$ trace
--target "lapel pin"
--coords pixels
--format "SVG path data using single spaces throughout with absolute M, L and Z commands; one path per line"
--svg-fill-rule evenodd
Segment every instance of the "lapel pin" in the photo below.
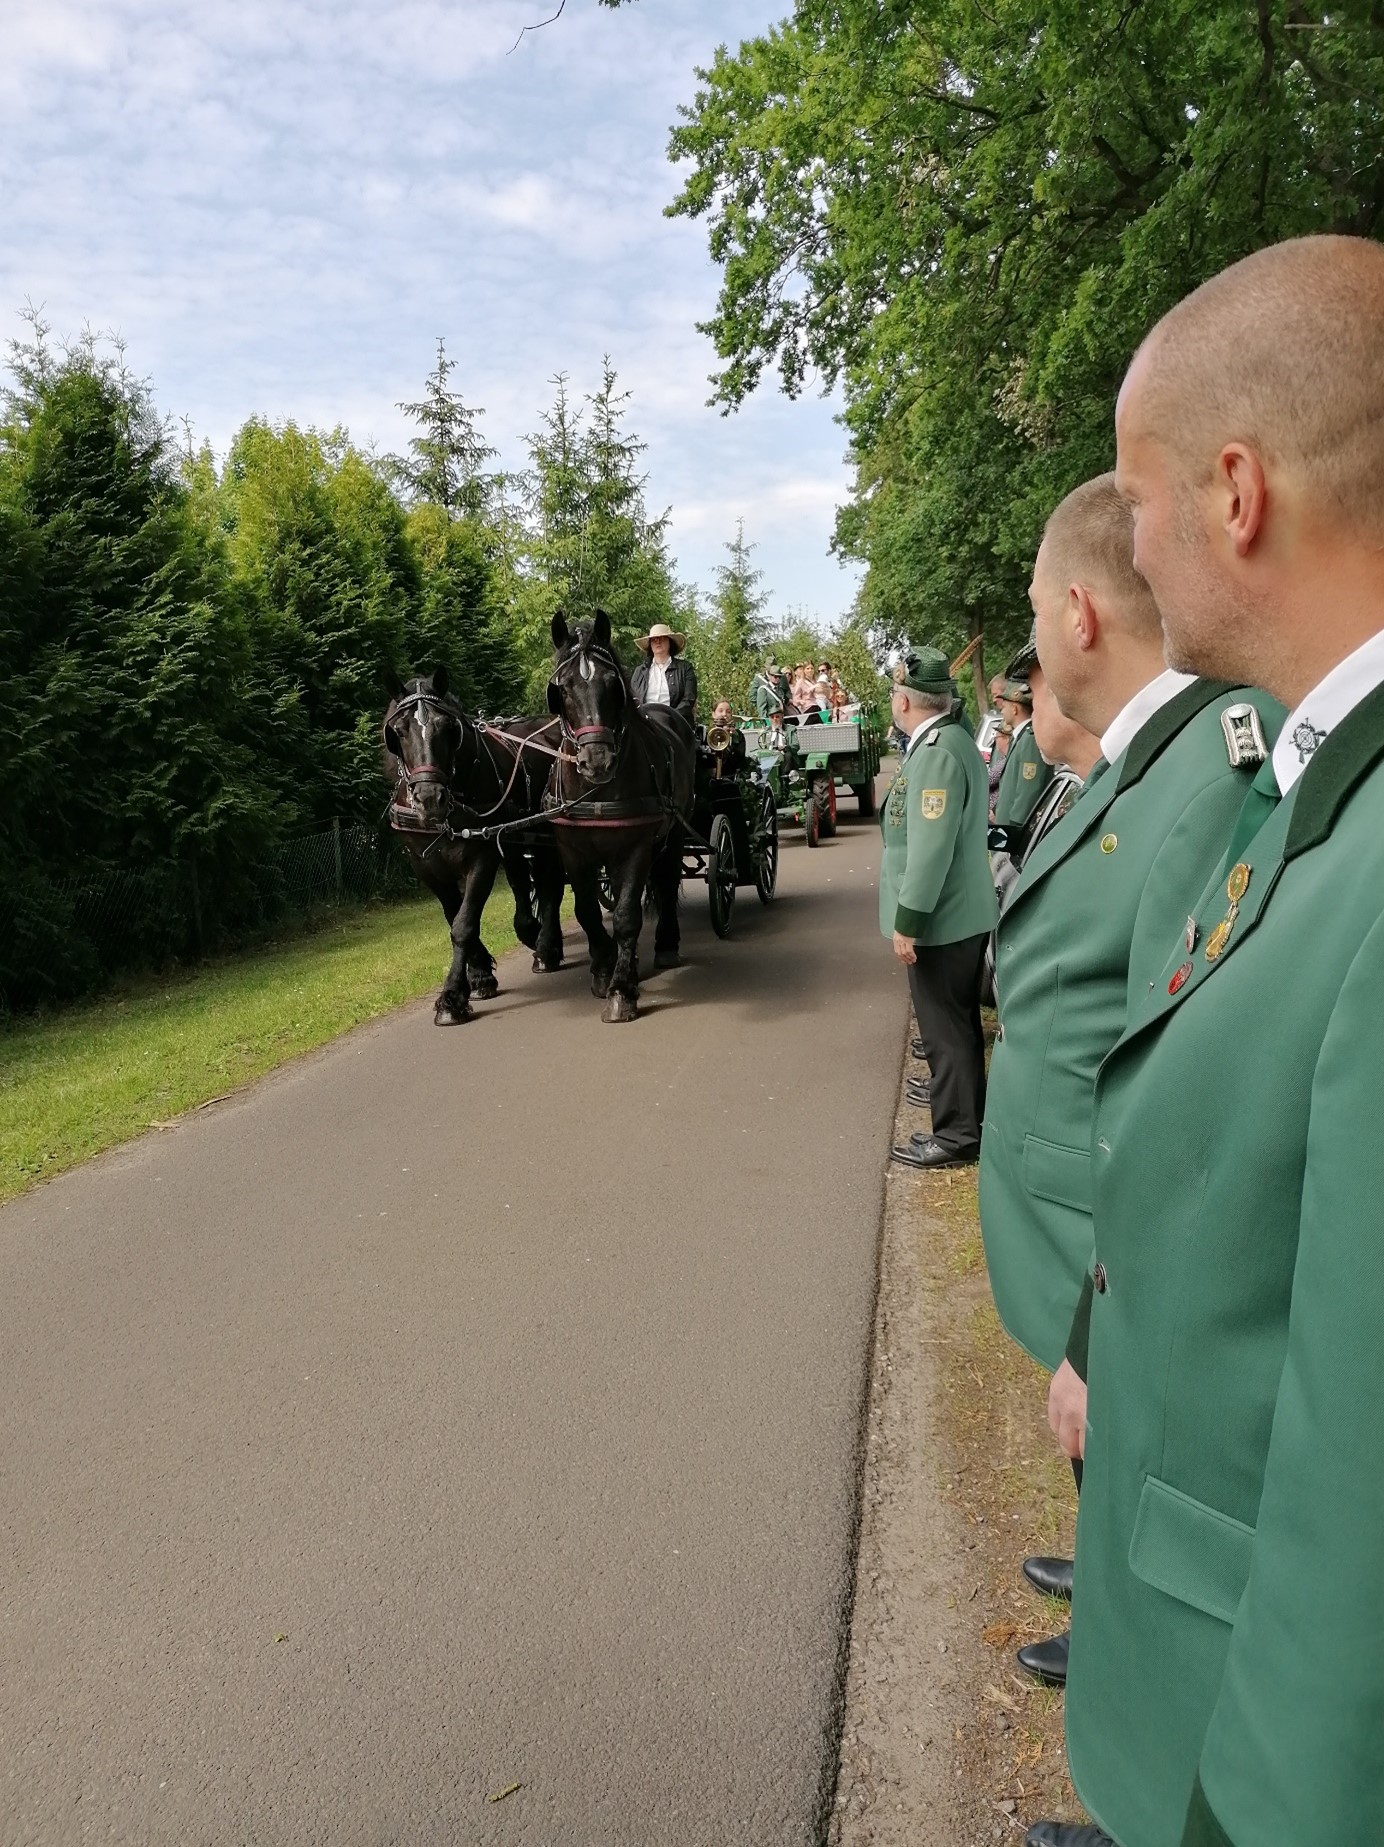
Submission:
M 1176 995 L 1186 983 L 1192 974 L 1194 967 L 1192 961 L 1185 961 L 1174 973 L 1168 984 L 1168 991 L 1170 995 Z
M 1199 927 L 1194 916 L 1188 916 L 1184 937 L 1184 941 L 1186 952 L 1190 956 L 1195 949 L 1199 936 Z

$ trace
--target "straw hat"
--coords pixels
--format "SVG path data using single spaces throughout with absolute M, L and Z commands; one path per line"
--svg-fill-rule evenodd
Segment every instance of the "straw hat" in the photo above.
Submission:
M 681 652 L 686 646 L 686 635 L 673 630 L 663 623 L 655 623 L 646 635 L 636 638 L 638 647 L 647 654 L 650 650 L 651 642 L 655 639 L 667 639 L 671 645 L 671 652 L 675 655 Z

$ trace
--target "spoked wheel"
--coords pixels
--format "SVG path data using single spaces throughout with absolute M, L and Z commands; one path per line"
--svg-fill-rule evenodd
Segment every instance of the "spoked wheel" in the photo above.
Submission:
M 600 904 L 607 913 L 613 912 L 615 904 L 615 895 L 612 881 L 608 873 L 603 870 L 599 875 L 598 891 Z
M 755 886 L 761 903 L 768 906 L 775 894 L 779 851 L 777 810 L 772 791 L 763 789 L 760 799 L 760 824 L 756 847 Z
M 815 795 L 815 790 L 809 790 L 805 799 L 803 813 L 803 824 L 806 843 L 809 848 L 816 848 L 820 842 L 820 811 Z
M 813 791 L 819 811 L 819 831 L 822 838 L 833 838 L 837 831 L 837 804 L 834 778 L 828 773 L 817 780 Z
M 708 836 L 709 846 L 706 875 L 711 922 L 715 933 L 722 938 L 728 936 L 736 892 L 736 866 L 734 840 L 728 819 L 723 813 L 713 818 Z

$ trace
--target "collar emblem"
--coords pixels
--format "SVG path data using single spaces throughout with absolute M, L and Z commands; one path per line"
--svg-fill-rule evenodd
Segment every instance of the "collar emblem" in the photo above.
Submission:
M 1327 734 L 1324 730 L 1317 729 L 1305 718 L 1294 730 L 1291 736 L 1291 742 L 1298 752 L 1300 763 L 1306 764 L 1325 739 Z

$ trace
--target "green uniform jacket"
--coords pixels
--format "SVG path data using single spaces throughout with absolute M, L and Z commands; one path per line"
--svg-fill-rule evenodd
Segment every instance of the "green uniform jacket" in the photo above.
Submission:
M 1011 740 L 996 792 L 994 817 L 997 825 L 1020 827 L 1028 823 L 1040 797 L 1053 777 L 1053 769 L 1042 757 L 1030 723 L 1024 724 Z
M 788 711 L 789 689 L 787 680 L 781 676 L 771 677 L 762 671 L 756 673 L 751 684 L 751 693 L 755 712 L 761 720 L 767 722 L 773 713 Z
M 1090 1179 L 1091 1124 L 1097 1070 L 1124 1030 L 1135 923 L 1160 961 L 1222 858 L 1254 769 L 1232 769 L 1219 717 L 1227 706 L 1254 698 L 1271 744 L 1283 719 L 1282 709 L 1262 695 L 1199 679 L 1158 710 L 1032 854 L 999 924 L 995 962 L 1002 1026 L 991 1064 L 979 1182 L 980 1213 L 991 1285 L 1000 1316 L 1010 1335 L 1044 1366 L 1054 1371 L 1063 1355 L 1092 1250 Z
M 879 815 L 883 846 L 880 876 L 880 928 L 887 938 L 896 930 L 927 946 L 943 945 L 990 932 L 999 914 L 987 849 L 988 791 L 984 762 L 967 734 L 950 714 L 942 718 L 905 756 Z
M 1090 1398 L 1066 1710 L 1069 1763 L 1083 1802 L 1123 1847 L 1368 1847 L 1384 1842 L 1384 928 L 1384 688 L 1340 722 L 1240 856 L 1250 879 L 1219 958 L 1211 932 L 1231 911 L 1223 865 L 1197 908 L 1200 937 L 1191 956 L 1179 941 L 1099 1075 L 1092 1136 L 1096 1282 L 1090 1330 Z

